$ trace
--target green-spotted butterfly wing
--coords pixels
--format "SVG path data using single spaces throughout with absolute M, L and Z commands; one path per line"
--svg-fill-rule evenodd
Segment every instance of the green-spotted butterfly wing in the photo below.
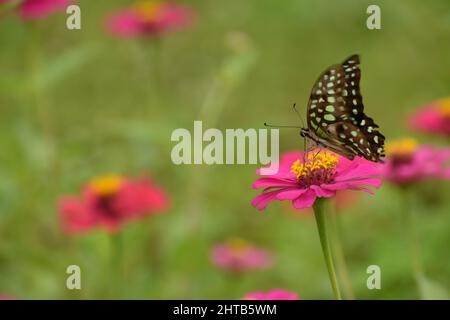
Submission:
M 356 156 L 361 156 L 370 161 L 381 162 L 384 155 L 384 143 L 385 137 L 377 130 L 378 126 L 374 123 L 373 119 L 364 114 L 364 108 L 359 86 L 360 79 L 359 58 L 357 54 L 346 59 L 342 64 L 332 66 L 325 71 L 316 82 L 311 93 L 307 111 L 308 129 L 302 134 L 316 143 L 352 160 Z

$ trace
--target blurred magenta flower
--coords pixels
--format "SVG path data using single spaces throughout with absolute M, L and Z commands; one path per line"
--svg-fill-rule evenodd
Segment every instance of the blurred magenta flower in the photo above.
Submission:
M 164 191 L 158 186 L 148 179 L 138 179 L 134 180 L 114 175 L 101 177 L 96 178 L 86 185 L 80 197 L 76 197 L 70 196 L 60 199 L 59 206 L 59 210 L 64 230 L 69 233 L 78 233 L 86 231 L 96 227 L 100 227 L 105 229 L 110 232 L 117 232 L 126 221 L 137 219 L 163 212 L 168 208 L 169 203 L 168 198 Z
M 137 4 L 126 9 L 118 11 L 112 14 L 107 18 L 106 23 L 107 30 L 113 35 L 118 37 L 127 38 L 147 36 L 157 36 L 170 31 L 179 30 L 189 26 L 193 21 L 193 12 L 189 8 L 177 4 L 154 1 L 144 1 Z
M 299 296 L 295 293 L 280 289 L 273 289 L 273 290 L 266 292 L 255 292 L 247 294 L 243 299 L 244 300 L 299 300 Z
M 0 293 L 0 300 L 15 300 L 12 296 Z M 1 2 L 1 0 L 0 0 L 0 4 Z
M 414 129 L 425 132 L 430 133 L 438 134 L 450 137 L 450 97 L 448 98 L 442 99 L 434 102 L 416 111 L 410 118 L 410 126 Z
M 441 179 L 450 179 L 450 148 L 438 148 L 423 145 L 419 147 L 415 140 L 407 138 L 391 142 L 386 145 L 386 162 L 382 169 L 383 177 L 388 181 L 399 184 L 408 184 L 430 178 Z
M 278 173 L 256 180 L 253 184 L 253 188 L 265 188 L 262 193 L 252 200 L 252 205 L 260 210 L 264 209 L 271 201 L 278 200 L 288 200 L 292 201 L 293 207 L 297 209 L 310 208 L 314 203 L 317 198 L 327 198 L 334 197 L 337 190 L 360 190 L 370 193 L 374 193 L 366 186 L 371 186 L 377 188 L 381 185 L 381 179 L 378 178 L 380 165 L 358 157 L 351 161 L 336 154 L 323 150 L 318 153 L 313 151 L 308 153 L 305 164 L 303 161 L 303 154 L 300 152 L 292 152 L 284 154 L 281 158 Z M 260 174 L 260 170 L 257 170 L 257 174 Z
M 238 272 L 250 270 L 259 270 L 266 269 L 272 266 L 273 262 L 272 254 L 268 251 L 254 246 L 247 242 L 241 239 L 232 239 L 226 243 L 215 246 L 212 251 L 211 256 L 211 260 L 213 264 L 222 269 L 229 270 L 229 271 Z
M 47 17 L 53 13 L 59 11 L 65 11 L 68 5 L 73 2 L 70 0 L 25 0 L 19 4 L 18 9 L 20 14 L 23 19 L 28 20 L 34 20 L 43 19 Z

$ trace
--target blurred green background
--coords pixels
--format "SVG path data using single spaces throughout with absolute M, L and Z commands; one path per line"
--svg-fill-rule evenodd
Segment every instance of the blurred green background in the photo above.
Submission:
M 367 114 L 376 119 L 387 139 L 411 135 L 405 127 L 406 115 L 416 107 L 450 94 L 450 5 L 448 0 L 368 1 L 280 1 L 276 0 L 182 1 L 196 12 L 197 20 L 191 28 L 156 39 L 117 40 L 106 34 L 103 25 L 104 17 L 112 11 L 128 6 L 132 1 L 78 1 L 81 8 L 82 30 L 66 30 L 64 12 L 35 23 L 23 22 L 15 14 L 2 14 L 0 20 L 0 292 L 24 299 L 47 298 L 240 299 L 246 292 L 279 288 L 297 292 L 302 299 L 331 299 L 332 295 L 314 220 L 310 214 L 293 213 L 285 203 L 271 203 L 266 211 L 258 212 L 249 203 L 258 192 L 251 188 L 257 165 L 174 166 L 170 159 L 172 131 L 177 128 L 192 128 L 194 120 L 202 120 L 205 128 L 260 128 L 264 122 L 299 125 L 291 106 L 294 101 L 304 113 L 312 84 L 325 68 L 355 53 L 361 54 L 362 81 L 361 86 Z M 406 201 L 402 191 L 385 183 L 374 196 L 361 195 L 338 216 L 354 297 L 361 299 L 413 299 L 427 297 L 447 297 L 450 286 L 450 225 L 449 182 L 431 182 L 415 187 Z M 129 224 L 123 229 L 125 276 L 117 276 L 117 266 L 111 262 L 112 246 L 110 236 L 100 230 L 73 237 L 64 234 L 59 225 L 55 203 L 61 195 L 75 193 L 92 177 L 112 172 L 133 176 L 148 173 L 166 189 L 171 198 L 173 208 L 165 214 Z M 215 268 L 208 259 L 212 246 L 231 237 L 241 237 L 275 252 L 277 264 L 270 270 L 233 276 Z M 406 203 L 414 209 L 419 226 L 420 252 L 426 275 L 420 291 L 413 278 L 402 216 Z M 82 271 L 82 291 L 70 291 L 65 288 L 66 266 L 78 264 Z M 304 148 L 296 130 L 280 131 L 280 152 Z M 373 264 L 380 265 L 382 273 L 382 290 L 368 290 L 366 268 Z M 382 30 L 368 30 L 366 9 L 371 3 L 381 6 Z M 422 142 L 442 144 L 449 142 L 425 136 L 415 136 Z

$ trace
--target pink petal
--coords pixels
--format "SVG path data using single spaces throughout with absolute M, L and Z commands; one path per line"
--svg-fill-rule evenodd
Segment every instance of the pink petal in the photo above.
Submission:
M 62 197 L 58 203 L 60 219 L 61 219 L 62 226 L 67 233 L 73 233 L 82 232 L 90 229 L 96 225 L 97 220 L 93 211 L 89 209 L 89 207 L 83 200 L 73 197 Z
M 294 200 L 293 199 L 293 204 L 294 208 L 299 209 L 310 208 L 313 204 L 316 198 L 316 194 L 313 190 L 309 189 L 306 192 L 302 193 L 299 197 Z
M 441 134 L 448 136 L 450 135 L 450 122 L 439 110 L 440 104 L 446 102 L 443 102 L 449 98 L 432 102 L 430 105 L 423 107 L 411 115 L 409 122 L 410 127 L 417 130 L 430 133 Z
M 336 183 L 328 184 L 323 184 L 322 183 L 321 188 L 334 191 L 347 189 L 349 188 L 349 184 L 346 182 L 334 182 Z
M 356 186 L 349 188 L 349 190 L 355 190 L 362 191 L 368 193 L 372 195 L 374 194 L 373 190 L 367 188 Z
M 306 189 L 300 189 L 296 188 L 294 189 L 288 188 L 290 189 L 285 189 L 276 195 L 277 200 L 293 200 L 295 199 L 308 190 Z
M 380 187 L 380 186 L 382 182 L 380 179 L 376 178 L 368 178 L 370 179 L 352 180 L 339 182 L 335 182 L 330 184 L 323 184 L 322 183 L 321 188 L 328 190 L 335 190 L 333 191 L 348 189 L 356 190 L 360 190 L 368 192 L 369 189 L 364 189 L 364 185 L 367 185 L 372 186 L 376 188 Z
M 64 11 L 67 6 L 72 2 L 68 0 L 25 0 L 20 3 L 18 8 L 21 15 L 23 19 L 28 20 L 42 19 L 55 12 L 60 11 Z
M 310 187 L 313 191 L 314 189 L 315 194 L 319 197 L 323 197 L 327 198 L 335 196 L 336 192 L 331 190 L 324 189 L 319 186 L 315 185 L 313 185 Z
M 275 289 L 268 292 L 255 292 L 247 294 L 243 299 L 246 300 L 298 300 L 299 298 L 297 294 L 295 293 L 279 289 Z
M 371 177 L 380 175 L 381 167 L 381 165 L 377 164 L 370 164 L 364 163 L 366 164 L 360 164 L 356 166 L 352 167 L 347 167 L 344 169 L 340 168 L 338 172 L 339 172 L 335 180 L 338 181 L 350 180 L 351 179 L 358 178 Z
M 381 186 L 382 182 L 382 180 L 378 178 L 365 178 L 361 179 L 345 180 L 340 180 L 336 179 L 336 182 L 341 182 L 346 183 L 349 185 L 347 186 L 360 185 L 367 185 L 372 186 L 376 188 L 378 188 Z
M 295 181 L 290 181 L 281 179 L 273 178 L 260 178 L 253 183 L 252 188 L 257 189 L 263 187 L 293 187 L 297 186 L 297 182 Z
M 133 37 L 139 35 L 142 31 L 142 24 L 136 16 L 131 10 L 125 10 L 110 15 L 106 21 L 106 27 L 110 33 L 119 37 Z
M 269 203 L 271 201 L 276 199 L 277 194 L 284 190 L 282 189 L 280 190 L 276 190 L 272 191 L 264 192 L 259 195 L 252 200 L 252 205 L 256 208 L 260 210 L 264 209 Z

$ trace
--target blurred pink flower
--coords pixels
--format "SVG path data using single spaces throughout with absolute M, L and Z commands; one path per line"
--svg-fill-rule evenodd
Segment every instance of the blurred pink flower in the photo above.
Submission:
M 272 266 L 273 262 L 272 254 L 266 250 L 256 247 L 241 239 L 234 239 L 226 243 L 218 245 L 213 248 L 211 255 L 211 260 L 213 264 L 220 268 L 235 272 L 239 272 L 249 270 L 259 270 L 266 269 Z
M 94 179 L 86 185 L 80 197 L 76 197 L 70 196 L 60 199 L 59 206 L 59 210 L 64 230 L 69 233 L 78 233 L 86 231 L 96 227 L 100 227 L 105 229 L 110 232 L 114 232 L 118 231 L 124 223 L 128 221 L 163 212 L 168 208 L 169 203 L 168 198 L 164 191 L 148 179 L 141 179 L 133 180 L 113 175 Z
M 142 2 L 129 8 L 113 13 L 107 18 L 106 25 L 108 31 L 117 37 L 128 38 L 144 36 L 158 36 L 166 32 L 182 29 L 190 25 L 193 20 L 193 13 L 189 8 L 176 4 L 167 3 L 165 2 L 148 1 Z
M 43 19 L 47 17 L 51 14 L 58 11 L 64 11 L 68 5 L 73 2 L 70 0 L 25 0 L 21 3 L 20 3 L 18 8 L 21 15 L 23 19 L 28 20 L 32 20 Z
M 12 296 L 4 294 L 1 294 L 0 292 L 0 300 L 15 300 Z M 1 2 L 1 0 L 0 0 L 0 4 Z
M 410 117 L 410 126 L 414 129 L 425 132 L 429 133 L 440 134 L 445 136 L 450 137 L 450 97 L 448 98 L 442 99 L 431 103 L 431 104 L 420 109 Z
M 450 179 L 450 148 L 437 148 L 429 146 L 418 146 L 416 141 L 412 139 L 401 139 L 403 140 L 394 141 L 386 145 L 386 162 L 382 169 L 382 173 L 385 179 L 391 182 L 399 184 L 407 184 L 431 178 L 438 179 Z
M 252 205 L 260 210 L 264 209 L 271 201 L 278 200 L 288 200 L 292 201 L 293 207 L 297 209 L 310 208 L 318 197 L 330 198 L 335 196 L 337 190 L 360 190 L 370 193 L 374 193 L 366 186 L 371 186 L 377 188 L 381 185 L 381 179 L 378 178 L 380 165 L 358 157 L 351 161 L 336 154 L 324 150 L 319 153 L 313 151 L 307 155 L 306 163 L 303 163 L 303 154 L 299 152 L 292 152 L 284 154 L 281 159 L 278 172 L 274 175 L 264 177 L 257 180 L 253 183 L 253 188 L 265 188 L 262 193 L 253 199 Z M 259 169 L 256 174 L 260 174 Z
M 255 292 L 247 294 L 243 299 L 244 300 L 299 300 L 299 298 L 297 294 L 293 292 L 286 291 L 281 289 L 273 289 L 273 290 L 266 292 Z

